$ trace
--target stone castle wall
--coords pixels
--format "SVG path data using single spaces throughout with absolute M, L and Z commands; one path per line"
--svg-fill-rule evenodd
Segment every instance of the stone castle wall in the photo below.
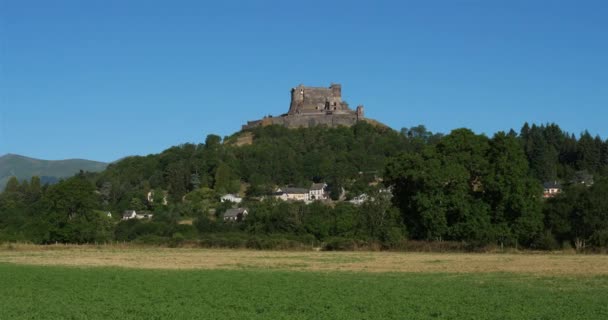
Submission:
M 364 119 L 363 106 L 357 107 L 356 111 L 351 110 L 346 103 L 342 101 L 341 92 L 341 85 L 337 84 L 332 84 L 329 88 L 315 87 L 308 87 L 300 85 L 291 90 L 291 103 L 288 113 L 277 117 L 266 117 L 260 120 L 250 121 L 246 124 L 242 126 L 242 130 L 246 130 L 261 126 L 274 125 L 280 125 L 288 128 L 311 127 L 321 125 L 329 127 L 351 126 Z
M 310 113 L 332 111 L 351 111 L 348 107 L 348 105 L 342 101 L 341 92 L 341 85 L 337 84 L 332 84 L 329 88 L 319 87 L 309 87 L 301 85 L 291 89 L 291 99 L 290 108 L 287 114 L 293 114 Z
M 318 126 L 320 125 L 329 127 L 352 126 L 361 120 L 357 114 L 349 113 L 345 114 L 310 114 L 288 115 L 277 117 L 268 117 L 261 120 L 254 121 L 250 121 L 245 125 L 242 126 L 242 130 L 252 129 L 260 126 L 275 125 L 280 125 L 289 128 L 298 128 L 305 127 L 303 128 Z

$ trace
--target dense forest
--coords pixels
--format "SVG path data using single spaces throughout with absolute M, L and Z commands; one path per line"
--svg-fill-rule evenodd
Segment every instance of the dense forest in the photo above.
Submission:
M 490 137 L 464 129 L 457 129 L 446 135 L 429 132 L 422 126 L 395 130 L 360 122 L 353 127 L 292 129 L 270 126 L 224 138 L 210 134 L 202 144 L 183 144 L 153 155 L 128 157 L 112 164 L 102 173 L 84 172 L 53 185 L 41 185 L 39 177 L 26 181 L 10 180 L 0 198 L 0 241 L 27 241 L 35 243 L 97 243 L 120 241 L 175 245 L 186 243 L 213 246 L 262 248 L 320 247 L 327 249 L 350 249 L 360 247 L 399 249 L 417 241 L 454 244 L 469 249 L 496 246 L 548 249 L 571 248 L 597 250 L 608 245 L 608 142 L 584 132 L 577 136 L 563 131 L 555 124 L 525 126 L 519 131 L 499 132 Z M 281 186 L 309 187 L 312 182 L 327 182 L 332 201 L 306 203 L 281 201 L 268 196 Z M 221 217 L 226 210 L 237 205 L 218 200 L 226 193 L 240 193 L 245 199 L 239 206 L 248 208 L 249 215 L 240 222 L 225 222 Z M 562 192 L 549 199 L 543 198 L 543 182 L 561 183 Z M 151 219 L 121 221 L 124 209 L 150 213 Z M 235 142 L 240 134 L 251 134 L 253 143 L 240 146 Z M 368 200 L 359 205 L 346 201 L 363 193 Z

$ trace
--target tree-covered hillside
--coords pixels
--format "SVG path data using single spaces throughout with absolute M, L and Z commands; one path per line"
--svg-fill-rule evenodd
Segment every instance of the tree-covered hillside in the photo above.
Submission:
M 219 136 L 209 135 L 203 144 L 185 144 L 168 149 L 159 154 L 142 157 L 130 157 L 109 166 L 96 180 L 99 189 L 103 190 L 112 209 L 124 208 L 133 197 L 141 197 L 151 189 L 168 191 L 170 200 L 176 202 L 189 192 L 200 187 L 209 187 L 218 193 L 239 192 L 243 183 L 248 186 L 247 195 L 258 196 L 271 192 L 275 186 L 291 185 L 308 187 L 311 182 L 326 181 L 332 190 L 362 188 L 375 177 L 380 177 L 389 158 L 403 152 L 413 152 L 434 136 L 421 128 L 417 128 L 420 136 L 411 139 L 391 129 L 373 126 L 365 123 L 360 123 L 353 127 L 330 129 L 322 127 L 303 129 L 288 129 L 277 126 L 260 127 L 253 131 L 254 139 L 252 145 L 236 146 L 230 143 L 234 138 L 228 138 L 225 144 Z
M 551 249 L 567 246 L 602 248 L 608 246 L 608 205 L 604 196 L 608 189 L 608 142 L 584 132 L 578 137 L 563 131 L 555 124 L 524 126 L 519 134 L 512 130 L 488 137 L 465 129 L 457 129 L 446 135 L 430 133 L 422 126 L 397 131 L 364 123 L 348 128 L 324 128 L 290 129 L 274 126 L 253 129 L 251 144 L 238 145 L 238 136 L 224 138 L 209 134 L 204 143 L 175 146 L 158 154 L 125 158 L 100 173 L 82 173 L 51 187 L 42 186 L 37 177 L 28 182 L 10 181 L 0 199 L 0 240 L 25 240 L 39 243 L 64 242 L 134 241 L 176 244 L 186 240 L 212 246 L 263 248 L 321 245 L 329 249 L 351 248 L 362 245 L 398 248 L 409 240 L 450 241 L 466 247 L 493 245 Z M 279 185 L 308 187 L 312 182 L 326 182 L 333 201 L 311 203 L 279 201 L 270 196 Z M 236 204 L 219 202 L 219 197 L 226 193 L 238 193 L 245 198 L 241 206 L 249 209 L 249 216 L 237 222 L 223 222 L 222 213 Z M 552 199 L 544 199 L 542 186 L 545 181 L 561 184 L 564 190 Z M 151 214 L 152 219 L 120 221 L 124 209 Z M 344 201 L 363 194 L 366 200 L 359 205 Z

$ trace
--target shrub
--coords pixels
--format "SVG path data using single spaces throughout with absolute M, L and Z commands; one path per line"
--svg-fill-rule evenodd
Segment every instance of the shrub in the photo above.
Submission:
M 169 242 L 169 246 L 172 247 L 176 247 L 180 245 L 184 242 L 185 238 L 184 237 L 181 233 L 177 232 L 173 234 Z
M 159 236 L 150 234 L 148 234 L 140 236 L 133 241 L 134 243 L 150 245 L 158 245 L 158 246 L 167 244 L 168 243 L 170 239 L 166 237 Z
M 559 244 L 553 235 L 550 231 L 546 231 L 542 233 L 541 233 L 534 238 L 530 246 L 530 248 L 538 250 L 554 250 L 559 248 Z
M 593 233 L 589 242 L 593 245 L 597 247 L 608 247 L 608 229 L 603 229 L 605 230 L 598 230 Z
M 350 239 L 339 237 L 334 237 L 328 239 L 323 247 L 324 250 L 331 251 L 343 251 L 354 250 L 357 246 L 356 241 L 352 239 Z

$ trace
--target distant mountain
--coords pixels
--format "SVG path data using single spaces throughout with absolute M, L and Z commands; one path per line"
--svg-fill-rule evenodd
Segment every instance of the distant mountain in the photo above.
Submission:
M 56 160 L 58 161 L 36 159 L 14 154 L 7 154 L 0 157 L 0 192 L 4 190 L 5 185 L 11 176 L 15 176 L 20 180 L 29 179 L 33 176 L 39 176 L 42 183 L 54 183 L 62 178 L 69 177 L 77 173 L 81 170 L 85 171 L 94 172 L 102 171 L 107 167 L 107 163 L 78 159 Z

